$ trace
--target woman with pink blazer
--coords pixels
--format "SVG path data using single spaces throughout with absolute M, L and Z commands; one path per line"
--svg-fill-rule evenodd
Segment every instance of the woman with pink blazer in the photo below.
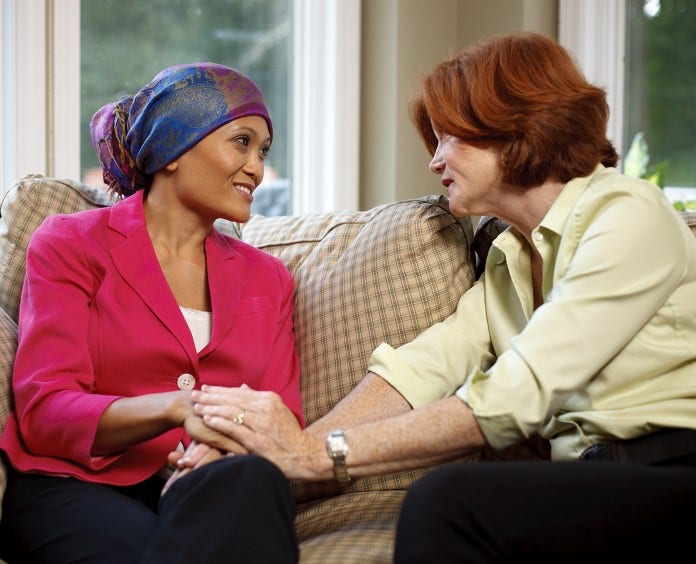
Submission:
M 207 384 L 275 392 L 304 426 L 299 388 L 299 365 L 293 340 L 293 279 L 280 261 L 213 228 L 216 218 L 240 222 L 248 220 L 254 191 L 263 179 L 265 159 L 272 141 L 272 125 L 265 103 L 255 84 L 243 74 L 218 64 L 197 63 L 166 68 L 136 94 L 100 109 L 91 120 L 91 135 L 108 184 L 120 199 L 113 207 L 47 218 L 29 244 L 19 321 L 19 342 L 13 377 L 15 408 L 0 443 L 12 467 L 3 509 L 3 546 L 13 545 L 7 558 L 23 561 L 70 562 L 297 561 L 297 546 L 293 531 L 294 505 L 287 481 L 274 465 L 203 425 L 192 404 L 191 391 Z M 167 478 L 186 448 L 210 462 L 178 479 L 162 494 Z M 190 431 L 204 432 L 205 439 L 191 445 Z M 240 412 L 235 420 L 243 426 L 246 413 Z

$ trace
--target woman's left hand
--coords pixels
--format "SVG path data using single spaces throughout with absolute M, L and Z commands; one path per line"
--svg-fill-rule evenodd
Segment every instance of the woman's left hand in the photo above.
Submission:
M 202 390 L 192 392 L 195 413 L 202 417 L 206 426 L 227 436 L 244 446 L 248 451 L 265 457 L 278 466 L 288 478 L 316 479 L 317 475 L 321 470 L 315 467 L 316 461 L 327 458 L 323 441 L 319 438 L 302 430 L 295 416 L 285 405 L 277 393 L 265 391 L 255 391 L 248 387 L 232 388 L 212 386 L 203 386 Z

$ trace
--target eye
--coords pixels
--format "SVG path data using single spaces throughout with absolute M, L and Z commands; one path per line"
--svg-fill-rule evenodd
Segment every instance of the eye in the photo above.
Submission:
M 246 147 L 248 147 L 250 140 L 248 136 L 244 135 L 233 138 L 235 141 Z
M 261 148 L 259 152 L 262 160 L 265 160 L 267 157 L 270 151 L 271 147 L 269 146 L 265 146 Z

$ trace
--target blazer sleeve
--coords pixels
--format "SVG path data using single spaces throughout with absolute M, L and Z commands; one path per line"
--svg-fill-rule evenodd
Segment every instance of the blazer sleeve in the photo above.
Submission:
M 28 450 L 38 455 L 68 459 L 93 470 L 106 466 L 114 457 L 93 458 L 90 453 L 101 413 L 118 397 L 94 394 L 94 370 L 87 337 L 89 305 L 98 286 L 98 275 L 88 265 L 83 253 L 88 241 L 83 242 L 65 216 L 54 216 L 45 221 L 32 237 L 27 251 L 26 270 L 19 315 L 19 342 L 14 366 L 13 383 L 16 415 L 22 439 Z
M 276 333 L 274 337 L 274 344 L 264 377 L 262 388 L 275 391 L 279 394 L 286 405 L 295 415 L 301 426 L 305 427 L 300 390 L 300 370 L 299 359 L 295 344 L 295 337 L 293 321 L 294 305 L 294 282 L 288 270 L 279 260 L 275 260 L 277 275 L 279 280 L 280 306 Z

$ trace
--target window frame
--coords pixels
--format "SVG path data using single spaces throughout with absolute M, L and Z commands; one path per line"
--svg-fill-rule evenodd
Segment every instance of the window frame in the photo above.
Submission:
M 582 0 L 559 0 L 558 41 L 574 54 L 589 81 L 605 88 L 610 109 L 610 117 L 607 130 L 607 136 L 614 144 L 620 156 L 624 156 L 628 150 L 623 134 L 624 126 L 625 81 L 626 69 L 626 34 L 627 0 Z M 696 186 L 668 186 L 664 188 L 665 195 L 672 201 L 696 198 Z M 617 167 L 621 169 L 622 161 L 620 160 Z
M 2 125 L 0 140 L 0 176 L 3 192 L 14 179 L 29 173 L 78 179 L 80 175 L 79 159 L 80 131 L 75 125 L 79 123 L 80 67 L 80 0 L 3 0 L 0 21 L 3 37 L 0 55 L 0 114 Z M 323 212 L 338 209 L 357 209 L 359 196 L 360 0 L 303 0 L 294 2 L 293 13 L 295 27 L 293 83 L 292 102 L 293 119 L 292 198 L 294 214 Z M 21 72 L 25 69 L 36 69 L 36 72 Z
M 607 135 L 614 145 L 619 155 L 623 155 L 625 150 L 623 138 L 623 118 L 624 94 L 626 23 L 626 0 L 559 0 L 559 11 L 558 40 L 564 46 L 575 56 L 588 81 L 605 88 L 610 111 Z

